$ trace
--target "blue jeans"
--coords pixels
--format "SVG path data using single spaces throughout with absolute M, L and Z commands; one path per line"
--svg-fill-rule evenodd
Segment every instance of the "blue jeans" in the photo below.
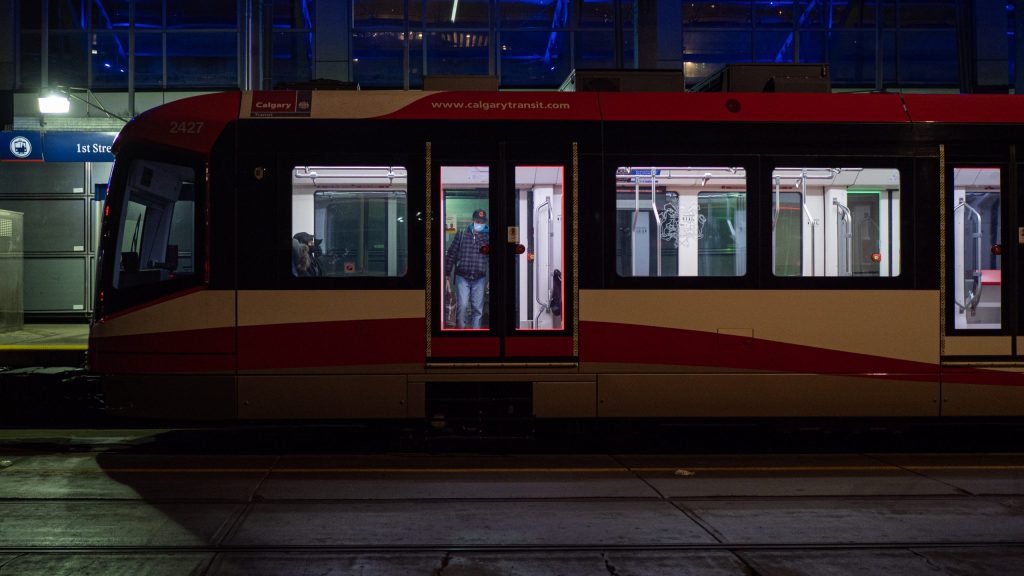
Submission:
M 483 312 L 484 295 L 486 283 L 486 277 L 471 280 L 456 274 L 457 310 L 457 328 L 467 328 L 466 316 L 468 311 L 469 317 L 468 328 L 480 329 Z

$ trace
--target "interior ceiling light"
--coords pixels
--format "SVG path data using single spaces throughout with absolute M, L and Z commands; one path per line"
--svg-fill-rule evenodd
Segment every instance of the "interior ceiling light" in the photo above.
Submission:
M 457 11 L 458 5 L 458 0 L 454 0 L 451 14 L 450 19 L 452 23 L 456 22 Z

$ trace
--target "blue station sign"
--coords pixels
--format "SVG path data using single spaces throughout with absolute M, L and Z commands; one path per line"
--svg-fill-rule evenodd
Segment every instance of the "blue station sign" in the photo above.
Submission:
M 43 141 L 43 159 L 47 162 L 112 162 L 114 157 L 110 150 L 117 133 L 115 132 L 46 132 Z
M 117 132 L 53 132 L 21 131 L 0 131 L 0 162 L 112 162 L 114 158 L 111 148 Z
M 2 131 L 0 135 L 0 161 L 27 162 L 38 162 L 43 161 L 43 150 L 41 134 L 37 132 L 27 131 Z

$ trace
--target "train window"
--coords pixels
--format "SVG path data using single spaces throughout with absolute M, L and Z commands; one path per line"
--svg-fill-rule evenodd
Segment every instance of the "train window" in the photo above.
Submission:
M 442 237 L 441 268 L 443 272 L 440 282 L 444 314 L 443 330 L 483 330 L 489 328 L 489 266 L 490 236 L 488 212 L 489 200 L 489 166 L 442 166 L 440 170 L 442 209 L 441 220 L 444 224 L 441 230 Z
M 780 168 L 773 170 L 772 184 L 773 271 L 776 276 L 885 277 L 899 276 L 900 271 L 900 179 L 898 170 L 886 168 Z
M 953 309 L 956 329 L 997 329 L 1001 328 L 1001 184 L 1000 168 L 955 168 L 953 204 L 954 275 L 953 280 L 954 296 Z
M 345 277 L 400 277 L 406 275 L 408 264 L 407 170 L 400 166 L 298 166 L 292 170 L 292 275 L 298 276 Z
M 121 242 L 116 248 L 113 284 L 116 289 L 157 283 L 194 274 L 193 253 L 195 234 L 195 170 L 189 167 L 145 160 L 137 160 L 132 163 L 120 213 L 119 235 Z
M 616 265 L 619 276 L 695 277 L 712 276 L 742 276 L 746 274 L 746 169 L 735 167 L 655 167 L 618 167 L 616 173 Z

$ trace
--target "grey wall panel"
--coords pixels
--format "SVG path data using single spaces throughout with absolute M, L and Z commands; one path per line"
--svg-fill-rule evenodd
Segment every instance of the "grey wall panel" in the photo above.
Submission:
M 83 163 L 0 163 L 0 194 L 5 195 L 72 194 L 84 194 L 86 190 L 85 185 L 85 172 Z
M 84 252 L 86 248 L 85 227 L 85 199 L 7 200 L 0 197 L 0 208 L 24 213 L 24 249 L 27 254 L 46 252 Z
M 84 312 L 86 308 L 86 265 L 88 260 L 84 258 L 29 258 L 24 261 L 24 306 L 26 312 Z

